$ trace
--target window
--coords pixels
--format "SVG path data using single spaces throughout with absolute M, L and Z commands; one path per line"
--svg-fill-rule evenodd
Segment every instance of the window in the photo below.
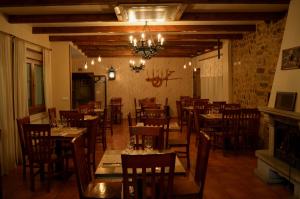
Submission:
M 44 88 L 44 81 L 42 56 L 41 52 L 37 52 L 30 49 L 27 49 L 26 56 L 27 81 L 28 99 L 28 103 L 29 111 L 30 115 L 36 114 L 41 112 L 45 112 L 46 108 L 45 109 Z

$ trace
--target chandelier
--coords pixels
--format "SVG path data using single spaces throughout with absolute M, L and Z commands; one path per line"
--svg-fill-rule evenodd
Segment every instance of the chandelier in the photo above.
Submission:
M 130 47 L 131 47 L 133 52 L 140 55 L 143 59 L 149 59 L 157 54 L 159 50 L 163 48 L 164 39 L 160 33 L 157 34 L 157 38 L 158 39 L 154 40 L 149 28 L 147 25 L 147 21 L 146 21 L 143 32 L 142 31 L 141 36 L 139 40 L 138 40 L 131 35 L 130 35 L 129 39 L 130 43 Z
M 135 64 L 135 61 L 134 60 L 130 60 L 129 63 L 129 67 L 130 65 L 131 70 L 137 73 L 138 73 L 144 69 L 145 65 L 145 60 L 141 59 L 139 64 Z

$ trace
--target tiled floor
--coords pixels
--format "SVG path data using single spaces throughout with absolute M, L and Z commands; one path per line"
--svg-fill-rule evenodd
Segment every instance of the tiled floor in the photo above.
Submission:
M 267 185 L 254 175 L 253 171 L 256 165 L 256 160 L 252 152 L 241 154 L 231 154 L 223 155 L 222 151 L 216 150 L 215 151 L 211 151 L 208 166 L 208 170 L 204 194 L 204 199 L 284 199 L 291 198 L 291 194 L 286 185 Z M 33 194 L 29 189 L 29 180 L 23 181 L 22 177 L 21 166 L 9 173 L 11 174 L 3 177 L 4 189 L 4 199 L 23 199 L 32 198 L 55 199 L 68 199 L 79 198 L 77 190 L 76 178 L 73 174 L 68 180 L 53 180 L 50 193 L 47 193 L 45 187 L 40 185 L 39 180 L 37 180 L 36 190 Z M 108 148 L 115 149 L 125 149 L 128 138 L 128 131 L 127 122 L 124 121 L 122 125 L 118 125 L 114 126 L 114 133 L 112 137 L 109 132 L 107 135 L 108 141 Z M 191 170 L 194 174 L 195 162 L 195 136 L 192 134 L 191 149 Z M 101 146 L 97 146 L 97 161 L 99 161 L 102 153 Z M 182 135 L 174 132 L 172 136 L 184 136 L 184 132 Z

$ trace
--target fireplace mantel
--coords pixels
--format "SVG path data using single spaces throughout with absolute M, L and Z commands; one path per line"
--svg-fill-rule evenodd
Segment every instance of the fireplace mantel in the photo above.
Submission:
M 296 112 L 286 111 L 274 108 L 266 107 L 259 107 L 259 111 L 265 114 L 267 114 L 271 115 L 284 117 L 295 120 L 300 121 L 300 113 L 298 112 Z

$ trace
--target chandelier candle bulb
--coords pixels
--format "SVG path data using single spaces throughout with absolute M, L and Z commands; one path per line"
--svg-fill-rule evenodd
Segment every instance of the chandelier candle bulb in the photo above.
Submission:
M 148 43 L 149 48 L 151 45 L 151 40 L 149 38 Z
M 129 38 L 130 42 L 131 44 L 133 41 L 133 36 L 131 34 Z
M 141 35 L 141 40 L 144 41 L 145 39 L 145 34 L 143 32 Z
M 158 40 L 158 42 L 160 42 L 161 36 L 160 32 L 157 36 Z
M 164 38 L 161 38 L 161 44 L 162 46 L 164 42 Z

